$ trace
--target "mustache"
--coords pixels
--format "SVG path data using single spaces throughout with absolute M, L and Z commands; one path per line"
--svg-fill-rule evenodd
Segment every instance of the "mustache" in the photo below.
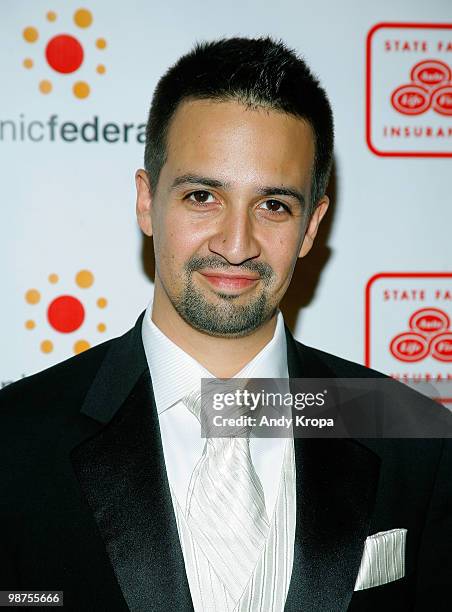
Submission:
M 231 268 L 249 271 L 256 273 L 265 281 L 269 281 L 274 277 L 274 272 L 270 265 L 264 262 L 252 261 L 246 261 L 239 265 L 232 265 L 217 257 L 213 256 L 199 257 L 201 256 L 194 256 L 188 260 L 184 267 L 185 270 L 190 273 L 204 268 L 217 269 L 231 269 Z

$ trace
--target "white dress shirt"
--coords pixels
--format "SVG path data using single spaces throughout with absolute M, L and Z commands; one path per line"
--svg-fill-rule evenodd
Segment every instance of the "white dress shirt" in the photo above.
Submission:
M 152 321 L 152 301 L 147 307 L 142 326 L 142 339 L 150 371 L 158 415 L 167 474 L 170 485 L 181 508 L 185 509 L 185 502 L 191 474 L 202 453 L 206 440 L 201 438 L 200 423 L 180 400 L 196 387 L 200 387 L 202 378 L 207 378 L 215 376 L 167 337 Z M 260 438 L 250 437 L 250 451 L 253 464 L 262 483 L 268 517 L 272 516 L 278 492 L 286 439 L 282 438 Z M 282 313 L 278 310 L 276 327 L 272 340 L 234 377 L 239 378 L 288 378 L 286 340 Z

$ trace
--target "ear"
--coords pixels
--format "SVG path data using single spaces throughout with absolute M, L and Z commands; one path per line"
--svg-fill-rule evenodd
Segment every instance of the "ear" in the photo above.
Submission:
M 318 203 L 309 221 L 308 225 L 301 247 L 298 257 L 303 257 L 308 254 L 312 247 L 321 221 L 326 213 L 329 205 L 329 198 L 325 195 Z
M 152 202 L 151 187 L 148 174 L 143 168 L 136 171 L 135 180 L 137 193 L 136 206 L 136 211 L 138 223 L 143 233 L 148 236 L 152 236 L 152 221 L 151 216 Z

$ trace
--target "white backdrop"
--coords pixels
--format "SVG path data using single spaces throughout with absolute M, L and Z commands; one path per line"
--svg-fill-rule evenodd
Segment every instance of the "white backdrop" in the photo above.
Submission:
M 152 285 L 142 263 L 142 239 L 135 222 L 134 170 L 143 164 L 143 128 L 153 90 L 162 72 L 198 40 L 234 35 L 273 35 L 301 53 L 319 76 L 331 99 L 336 121 L 335 179 L 330 190 L 335 206 L 314 250 L 298 269 L 283 309 L 296 337 L 306 343 L 398 376 L 451 377 L 452 341 L 450 321 L 452 317 L 451 240 L 452 214 L 450 183 L 452 144 L 452 89 L 449 73 L 452 62 L 452 11 L 449 0 L 411 0 L 371 2 L 309 2 L 296 0 L 208 2 L 197 0 L 160 3 L 138 0 L 121 3 L 91 0 L 82 6 L 73 0 L 2 2 L 0 71 L 3 91 L 0 103 L 2 298 L 0 373 L 1 386 L 46 367 L 129 329 L 152 296 Z M 409 87 L 398 96 L 398 109 L 391 102 L 393 92 L 402 85 Z M 413 67 L 430 59 L 434 63 L 418 70 L 413 74 Z M 427 309 L 413 320 L 412 314 Z

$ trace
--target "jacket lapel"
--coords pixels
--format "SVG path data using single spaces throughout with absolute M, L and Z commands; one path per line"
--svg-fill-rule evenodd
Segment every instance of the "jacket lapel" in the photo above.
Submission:
M 297 507 L 293 571 L 285 608 L 285 612 L 296 612 L 300 610 L 337 612 L 346 610 L 352 596 L 374 505 L 379 471 L 379 458 L 371 451 L 354 440 L 346 439 L 299 439 L 295 440 Z M 332 378 L 336 376 L 313 350 L 295 342 L 290 332 L 286 327 L 289 374 L 290 378 Z
M 141 339 L 142 315 L 130 332 L 113 343 L 88 393 L 81 412 L 103 424 L 96 433 L 76 446 L 71 453 L 71 460 L 82 490 L 93 513 L 117 579 L 128 607 L 133 612 L 177 610 L 193 610 L 166 472 L 152 385 Z

